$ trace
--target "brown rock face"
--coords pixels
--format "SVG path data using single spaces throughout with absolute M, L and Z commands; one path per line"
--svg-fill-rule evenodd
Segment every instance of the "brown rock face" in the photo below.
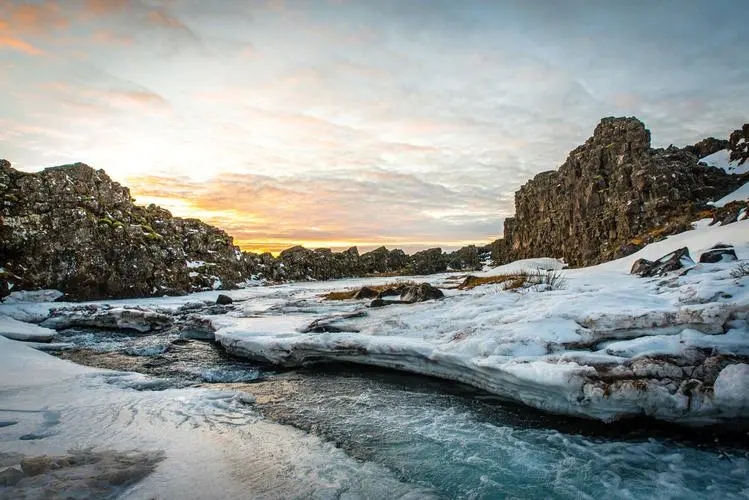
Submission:
M 586 143 L 573 150 L 559 170 L 541 173 L 521 187 L 515 195 L 516 216 L 505 221 L 504 239 L 494 243 L 493 253 L 506 260 L 545 256 L 562 257 L 572 266 L 588 266 L 625 255 L 637 249 L 630 241 L 647 232 L 673 224 L 672 231 L 684 230 L 683 224 L 673 225 L 674 218 L 696 214 L 707 201 L 718 199 L 741 186 L 742 180 L 721 170 L 698 164 L 698 156 L 684 148 L 650 149 L 650 133 L 637 118 L 609 118 L 602 120 Z M 706 145 L 703 152 L 712 150 L 714 145 Z
M 172 217 L 168 211 L 152 205 L 145 207 L 134 205 L 128 189 L 111 180 L 104 172 L 80 163 L 52 168 L 33 174 L 15 171 L 6 160 L 1 162 L 0 170 L 0 264 L 14 289 L 55 288 L 66 293 L 69 299 L 79 300 L 176 294 L 205 289 L 232 288 L 245 277 L 240 251 L 225 232 L 196 220 Z
M 693 154 L 700 159 L 725 149 L 729 148 L 729 141 L 709 137 L 693 145 L 682 148 L 686 151 Z

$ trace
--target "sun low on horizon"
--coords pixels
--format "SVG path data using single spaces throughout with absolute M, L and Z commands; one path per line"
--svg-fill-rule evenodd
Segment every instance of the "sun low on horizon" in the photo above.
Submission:
M 508 1 L 282 0 L 205 2 L 197 0 L 0 0 L 0 156 L 25 172 L 79 161 L 98 168 L 130 189 L 138 204 L 158 203 L 178 216 L 196 217 L 226 230 L 244 250 L 277 252 L 290 246 L 372 249 L 382 245 L 410 250 L 489 243 L 502 235 L 502 220 L 514 213 L 514 192 L 535 174 L 558 167 L 571 149 L 583 142 L 603 116 L 637 116 L 652 130 L 654 146 L 690 144 L 710 135 L 722 138 L 747 119 L 749 68 L 744 55 L 749 4 L 738 1 Z

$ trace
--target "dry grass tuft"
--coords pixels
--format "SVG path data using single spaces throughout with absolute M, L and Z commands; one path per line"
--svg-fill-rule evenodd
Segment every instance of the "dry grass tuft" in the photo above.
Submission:
M 738 263 L 736 267 L 731 272 L 731 277 L 738 279 L 745 276 L 749 276 L 749 262 L 743 261 Z
M 346 290 L 342 291 L 333 291 L 326 294 L 319 295 L 325 300 L 345 300 L 352 299 L 358 290 Z

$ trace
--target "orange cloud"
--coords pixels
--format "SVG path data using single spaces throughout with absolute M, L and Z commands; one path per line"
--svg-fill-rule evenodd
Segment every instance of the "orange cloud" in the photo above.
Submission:
M 55 2 L 49 1 L 38 3 L 25 3 L 3 2 L 0 6 L 3 17 L 10 28 L 16 33 L 37 34 L 41 34 L 56 30 L 66 29 L 69 25 L 69 21 L 62 12 L 59 5 Z
M 114 45 L 124 45 L 128 46 L 134 44 L 134 37 L 127 35 L 121 35 L 104 29 L 100 29 L 92 32 L 92 39 L 98 43 Z
M 372 247 L 385 244 L 411 248 L 443 245 L 460 246 L 467 240 L 491 240 L 498 236 L 499 215 L 494 212 L 495 198 L 465 200 L 464 196 L 437 184 L 427 183 L 409 175 L 377 170 L 360 173 L 349 178 L 275 178 L 248 174 L 225 174 L 206 182 L 198 182 L 182 177 L 176 178 L 155 176 L 125 179 L 139 203 L 157 203 L 172 211 L 175 215 L 200 218 L 229 232 L 243 249 L 275 251 L 297 244 L 313 247 L 344 248 L 350 246 Z M 492 229 L 477 238 L 476 228 L 463 228 L 461 217 L 478 218 L 477 214 L 489 213 Z
M 31 55 L 42 55 L 44 52 L 36 47 L 22 40 L 8 36 L 0 35 L 0 49 L 7 48 L 22 52 Z

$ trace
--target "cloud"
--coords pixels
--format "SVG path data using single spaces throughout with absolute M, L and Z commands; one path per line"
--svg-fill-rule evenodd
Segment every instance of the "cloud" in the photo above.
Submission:
M 61 81 L 45 84 L 41 87 L 52 92 L 72 105 L 80 105 L 82 110 L 98 109 L 102 111 L 113 108 L 125 109 L 140 108 L 146 110 L 164 110 L 169 108 L 169 103 L 160 95 L 147 89 L 132 85 L 125 87 L 126 82 L 119 82 L 116 87 L 103 88 L 91 86 L 71 85 Z
M 84 7 L 85 5 L 85 10 L 97 16 L 103 16 L 121 12 L 132 6 L 134 2 L 131 0 L 85 0 Z
M 197 35 L 180 20 L 165 10 L 151 10 L 146 13 L 145 18 L 150 25 L 160 28 L 162 28 L 186 35 L 193 39 L 197 40 L 198 39 Z
M 131 46 L 134 44 L 135 40 L 133 36 L 119 34 L 113 31 L 102 29 L 97 29 L 92 33 L 91 38 L 94 42 L 101 44 L 116 45 Z
M 36 35 L 69 28 L 70 22 L 58 3 L 53 1 L 33 2 L 16 2 L 4 0 L 0 2 L 0 13 L 8 28 L 16 33 Z
M 499 222 L 496 216 L 495 198 L 490 193 L 476 193 L 472 199 L 439 184 L 426 182 L 414 176 L 378 170 L 335 177 L 276 178 L 243 174 L 225 175 L 206 182 L 196 182 L 186 178 L 142 177 L 127 180 L 137 200 L 162 201 L 178 215 L 199 217 L 223 227 L 240 242 L 300 242 L 312 246 L 374 245 L 383 240 L 402 244 L 437 244 L 448 241 L 488 241 L 498 236 Z M 187 200 L 187 204 L 170 202 L 170 200 Z
M 13 68 L 1 72 L 0 89 L 6 95 L 4 115 L 10 122 L 2 132 L 2 147 L 21 165 L 36 167 L 79 160 L 104 168 L 117 180 L 133 184 L 140 196 L 163 200 L 182 213 L 204 215 L 245 241 L 291 242 L 300 238 L 322 242 L 429 242 L 491 239 L 500 233 L 502 218 L 513 213 L 513 192 L 536 173 L 558 167 L 571 149 L 585 141 L 602 116 L 637 114 L 653 131 L 654 146 L 692 143 L 707 135 L 724 136 L 747 118 L 749 69 L 742 26 L 749 4 L 736 6 L 729 20 L 717 14 L 728 2 L 717 0 L 719 6 L 688 0 L 689 8 L 679 8 L 676 1 L 653 7 L 643 1 L 597 4 L 581 0 L 559 8 L 543 2 L 436 1 L 426 10 L 411 2 L 349 0 L 342 6 L 327 1 L 289 2 L 276 11 L 265 2 L 221 2 L 220 8 L 195 0 L 92 0 L 0 2 L 0 44 Z M 11 15 L 21 4 L 34 7 L 15 15 L 26 32 L 12 31 Z
M 22 40 L 7 36 L 0 35 L 0 49 L 5 48 L 36 56 L 44 54 L 44 51 Z

